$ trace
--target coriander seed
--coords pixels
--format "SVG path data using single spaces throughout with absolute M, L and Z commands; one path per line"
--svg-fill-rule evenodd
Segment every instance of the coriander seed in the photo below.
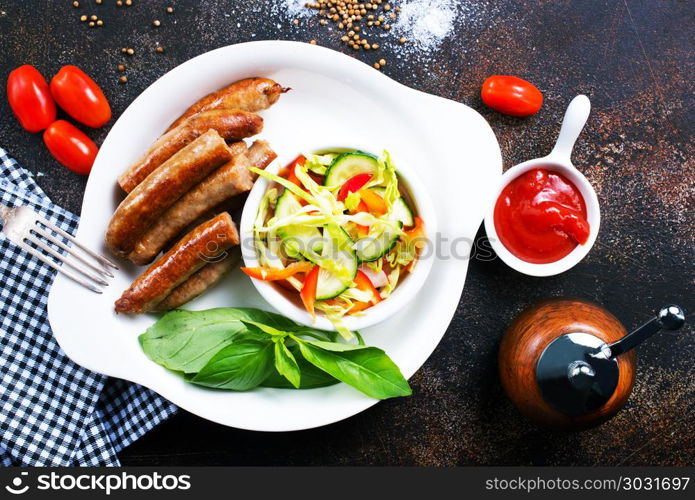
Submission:
M 123 75 L 119 77 L 118 81 L 122 84 L 126 83 L 128 81 L 127 76 Z

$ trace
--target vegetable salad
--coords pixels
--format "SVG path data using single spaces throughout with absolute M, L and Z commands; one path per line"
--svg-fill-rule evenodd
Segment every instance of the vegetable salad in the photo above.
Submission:
M 298 295 L 307 311 L 313 316 L 320 310 L 346 339 L 353 335 L 341 324 L 344 315 L 358 315 L 389 297 L 406 275 L 416 265 L 419 251 L 425 243 L 424 223 L 415 213 L 399 180 L 396 169 L 387 150 L 379 157 L 359 151 L 302 154 L 277 175 L 258 169 L 252 170 L 274 183 L 262 198 L 254 225 L 254 237 L 260 267 L 241 269 L 256 280 L 272 281 Z

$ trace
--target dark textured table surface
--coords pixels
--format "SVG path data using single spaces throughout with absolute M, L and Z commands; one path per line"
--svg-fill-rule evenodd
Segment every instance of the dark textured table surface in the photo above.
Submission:
M 505 327 L 519 311 L 541 298 L 560 295 L 584 296 L 605 306 L 630 328 L 644 322 L 660 305 L 675 301 L 691 311 L 695 307 L 693 193 L 695 182 L 692 135 L 694 65 L 692 27 L 695 23 L 693 5 L 683 0 L 460 1 L 454 30 L 430 55 L 399 46 L 393 37 L 384 38 L 380 51 L 355 53 L 340 43 L 340 35 L 304 18 L 297 28 L 285 8 L 286 0 L 209 1 L 203 2 L 135 0 L 130 8 L 117 8 L 115 0 L 82 0 L 78 10 L 68 1 L 0 1 L 0 65 L 3 80 L 12 68 L 28 62 L 50 76 L 66 63 L 80 65 L 102 85 L 117 117 L 138 94 L 165 72 L 196 55 L 221 46 L 257 39 L 316 40 L 322 45 L 347 52 L 371 64 L 383 56 L 389 61 L 383 72 L 406 85 L 466 103 L 486 116 L 500 141 L 505 167 L 546 154 L 552 146 L 566 105 L 575 94 L 585 93 L 592 99 L 593 113 L 575 149 L 574 161 L 596 188 L 602 209 L 602 226 L 596 246 L 583 262 L 561 276 L 539 279 L 522 276 L 498 261 L 472 261 L 458 310 L 440 346 L 412 379 L 413 397 L 383 402 L 346 421 L 315 430 L 282 434 L 253 433 L 219 426 L 183 412 L 120 453 L 124 465 L 166 464 L 217 465 L 252 464 L 332 465 L 343 464 L 446 465 L 460 464 L 631 465 L 692 465 L 695 461 L 695 342 L 692 328 L 656 336 L 639 350 L 638 382 L 626 407 L 610 422 L 582 433 L 554 433 L 536 429 L 517 413 L 503 394 L 497 375 L 496 352 Z M 78 213 L 86 180 L 59 166 L 47 153 L 39 137 L 24 133 L 11 115 L 4 96 L 0 101 L 0 144 L 36 175 L 38 182 L 55 201 Z M 533 82 L 545 93 L 545 105 L 538 115 L 524 120 L 504 117 L 485 108 L 478 97 L 481 81 L 492 74 L 515 74 Z M 105 27 L 89 29 L 78 16 L 94 13 L 104 20 Z M 127 63 L 128 84 L 118 84 L 117 64 Z M 119 52 L 122 46 L 134 47 L 137 53 L 128 59 Z M 100 143 L 110 126 L 89 133 Z M 157 43 L 166 48 L 163 54 L 153 51 Z M 159 29 L 151 26 L 154 19 L 162 20 Z M 168 5 L 176 7 L 172 15 L 164 11 Z

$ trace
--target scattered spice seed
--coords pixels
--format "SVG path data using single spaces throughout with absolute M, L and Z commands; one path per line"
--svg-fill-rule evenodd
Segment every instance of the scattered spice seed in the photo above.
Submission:
M 81 23 L 82 22 L 86 22 L 88 18 L 87 17 L 86 15 L 82 15 L 80 18 Z
M 407 41 L 408 40 L 404 37 L 402 37 L 399 39 L 399 43 L 401 44 L 405 44 Z
M 117 0 L 116 5 L 119 7 L 123 6 L 123 4 L 122 0 Z
M 127 54 L 130 55 L 134 55 L 135 52 L 134 49 L 130 48 L 129 47 L 126 51 Z
M 127 50 L 129 50 L 125 47 L 124 47 L 122 48 L 121 49 L 121 53 L 125 53 L 123 54 L 127 53 Z
M 159 27 L 161 24 L 162 23 L 158 20 L 154 20 L 152 24 L 154 25 L 152 26 Z
M 118 71 L 121 72 L 125 71 L 125 65 L 121 64 L 120 63 L 117 67 Z
M 381 67 L 379 62 L 375 62 L 373 65 L 374 68 L 378 70 Z
M 385 66 L 387 64 L 386 60 L 382 58 L 378 61 L 381 66 Z
M 95 21 L 99 18 L 95 15 L 91 15 L 90 18 L 91 21 Z
M 79 8 L 80 5 L 78 1 L 73 1 L 72 3 L 73 7 L 78 8 Z
M 155 51 L 159 53 L 163 53 L 164 51 L 164 47 L 160 46 L 157 46 L 155 49 Z
M 104 25 L 103 20 L 97 20 L 96 23 L 96 25 L 101 27 L 102 26 Z
M 125 0 L 126 7 L 127 6 L 131 6 L 132 4 L 132 0 Z
M 174 12 L 174 11 L 173 7 L 170 6 L 166 8 L 166 12 L 170 14 Z
M 95 23 L 92 21 L 91 20 L 88 24 L 88 25 L 90 28 L 95 27 Z
M 317 44 L 317 41 L 313 39 L 310 42 L 310 44 L 315 45 Z
M 128 81 L 127 76 L 123 75 L 119 77 L 118 81 L 122 84 L 126 83 Z
M 96 4 L 101 5 L 103 0 L 95 0 Z
M 336 23 L 337 28 L 347 34 L 340 34 L 341 40 L 354 49 L 377 50 L 380 44 L 372 44 L 364 41 L 360 41 L 360 37 L 355 38 L 355 34 L 360 32 L 361 37 L 366 38 L 368 34 L 365 30 L 372 27 L 378 27 L 388 32 L 393 26 L 389 23 L 397 18 L 397 13 L 401 10 L 385 0 L 315 0 L 304 3 L 304 8 L 315 10 L 319 25 L 325 26 L 331 21 Z M 297 25 L 298 18 L 292 21 Z

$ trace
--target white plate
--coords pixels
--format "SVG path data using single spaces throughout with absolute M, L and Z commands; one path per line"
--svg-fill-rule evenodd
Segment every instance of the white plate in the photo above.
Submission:
M 322 47 L 293 42 L 265 41 L 223 47 L 190 60 L 164 75 L 139 96 L 116 122 L 102 146 L 87 185 L 77 237 L 87 245 L 107 253 L 102 243 L 106 225 L 122 197 L 115 178 L 141 155 L 180 113 L 198 98 L 233 81 L 250 76 L 269 77 L 293 89 L 264 114 L 266 128 L 260 136 L 270 141 L 284 164 L 309 144 L 322 143 L 370 145 L 372 150 L 389 149 L 418 169 L 419 176 L 431 193 L 438 216 L 440 238 L 448 238 L 443 255 L 437 258 L 423 291 L 407 312 L 362 332 L 368 343 L 384 349 L 409 378 L 425 362 L 444 334 L 457 307 L 466 276 L 468 262 L 461 255 L 467 254 L 501 175 L 501 156 L 495 136 L 486 121 L 476 112 L 462 104 L 409 89 L 355 59 Z M 192 413 L 225 425 L 251 430 L 285 431 L 311 428 L 343 420 L 378 402 L 343 384 L 312 390 L 259 389 L 240 393 L 209 390 L 186 383 L 178 376 L 150 361 L 141 350 L 136 337 L 155 321 L 155 315 L 115 315 L 113 303 L 141 270 L 125 263 L 106 293 L 97 296 L 58 274 L 48 301 L 49 320 L 60 346 L 73 361 L 96 372 L 133 381 L 150 388 Z M 270 309 L 247 278 L 238 269 L 211 291 L 189 305 L 190 310 L 224 306 L 246 306 Z M 454 240 L 459 258 L 446 257 Z

